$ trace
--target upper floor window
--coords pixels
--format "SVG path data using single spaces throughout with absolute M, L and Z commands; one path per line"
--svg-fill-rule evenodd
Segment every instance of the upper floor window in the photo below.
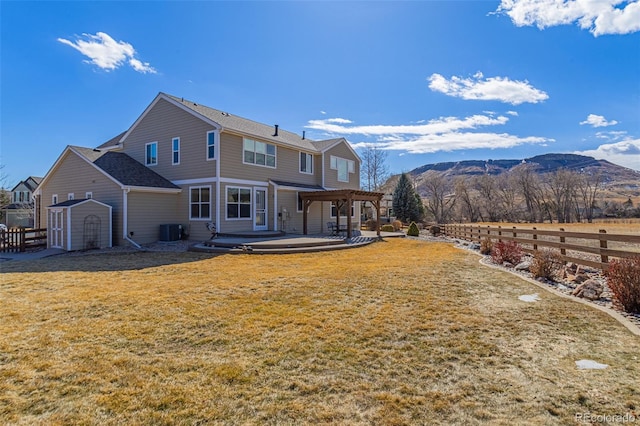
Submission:
M 207 160 L 211 160 L 215 159 L 215 154 L 216 136 L 216 132 L 214 131 L 211 131 L 207 132 L 207 147 L 206 145 L 207 153 Z
M 74 200 L 75 198 L 75 197 L 74 193 L 68 193 L 68 200 Z
M 338 181 L 343 182 L 349 182 L 349 174 L 355 173 L 355 161 L 334 156 L 330 156 L 330 168 L 336 170 L 337 170 L 337 177 Z
M 312 174 L 313 172 L 313 156 L 314 155 L 302 152 L 300 154 L 300 166 L 299 170 L 301 173 Z
M 52 203 L 53 205 L 58 204 L 58 194 L 52 194 Z
M 256 141 L 249 139 L 243 139 L 243 162 L 245 163 L 258 165 L 275 168 L 276 166 L 276 149 L 275 145 L 267 143 Z
M 202 186 L 200 187 L 190 187 L 190 219 L 211 219 L 211 186 Z
M 146 145 L 145 160 L 145 165 L 149 166 L 156 165 L 157 165 L 158 161 L 157 142 L 153 142 L 151 143 L 147 143 Z
M 172 165 L 176 165 L 180 163 L 180 139 L 181 138 L 177 137 L 172 139 Z
M 86 192 L 85 194 L 85 198 L 88 199 L 92 199 L 93 197 L 93 196 L 92 192 Z

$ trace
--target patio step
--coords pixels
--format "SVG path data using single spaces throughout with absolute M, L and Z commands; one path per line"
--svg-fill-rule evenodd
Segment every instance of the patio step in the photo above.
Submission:
M 315 252 L 353 248 L 369 244 L 377 240 L 376 238 L 364 237 L 357 237 L 347 240 L 343 238 L 334 237 L 312 238 L 304 238 L 286 239 L 280 242 L 276 241 L 251 242 L 246 240 L 238 241 L 217 241 L 217 239 L 203 243 L 193 245 L 189 249 L 190 251 L 214 253 L 220 253 L 239 254 L 243 253 L 258 254 L 276 254 L 299 253 Z

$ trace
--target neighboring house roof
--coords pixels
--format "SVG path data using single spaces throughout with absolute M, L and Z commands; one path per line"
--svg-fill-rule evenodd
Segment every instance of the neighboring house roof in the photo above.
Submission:
M 16 190 L 20 185 L 24 185 L 26 187 L 32 192 L 33 192 L 42 180 L 44 178 L 40 177 L 29 176 L 28 178 L 22 181 L 21 181 L 16 185 L 14 187 L 11 191 L 12 192 Z

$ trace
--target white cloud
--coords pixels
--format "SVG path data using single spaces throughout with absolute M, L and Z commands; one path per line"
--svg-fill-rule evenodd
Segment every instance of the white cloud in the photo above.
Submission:
M 93 64 L 104 70 L 109 71 L 116 69 L 127 63 L 136 71 L 142 73 L 156 73 L 156 71 L 149 63 L 141 61 L 135 57 L 136 52 L 131 44 L 121 41 L 117 42 L 107 34 L 102 32 L 97 32 L 96 35 L 87 34 L 83 34 L 84 39 L 79 38 L 74 42 L 60 37 L 56 40 L 77 50 L 90 59 L 84 61 Z
M 581 126 L 586 124 L 590 125 L 594 127 L 605 127 L 614 125 L 619 123 L 615 120 L 607 121 L 604 116 L 592 114 L 589 114 L 586 120 L 579 123 Z
M 540 29 L 560 25 L 568 25 L 576 22 L 580 28 L 589 30 L 595 36 L 610 34 L 626 34 L 640 31 L 640 0 L 631 1 L 619 0 L 502 0 L 496 12 L 508 15 L 516 26 L 536 26 Z
M 530 85 L 528 81 L 523 81 L 511 80 L 506 77 L 494 77 L 484 78 L 483 74 L 479 72 L 469 78 L 465 78 L 454 76 L 448 79 L 440 74 L 434 73 L 428 79 L 430 89 L 451 96 L 469 100 L 492 100 L 517 105 L 524 103 L 536 103 L 541 102 L 549 98 L 546 93 Z
M 640 170 L 640 139 L 633 140 L 629 140 L 608 144 L 599 145 L 596 149 L 574 152 L 578 154 L 591 156 L 597 159 L 603 159 L 611 162 L 620 165 L 636 170 Z
M 381 125 L 347 126 L 334 123 L 332 119 L 324 120 L 310 120 L 306 127 L 326 132 L 332 135 L 360 135 L 364 137 L 374 137 L 376 141 L 364 141 L 353 144 L 354 148 L 375 147 L 386 150 L 395 150 L 413 154 L 432 153 L 442 151 L 455 151 L 455 150 L 508 148 L 524 144 L 546 144 L 555 140 L 542 137 L 521 137 L 505 133 L 477 132 L 471 131 L 480 127 L 505 125 L 509 119 L 502 115 L 495 117 L 491 114 L 481 115 L 479 114 L 463 118 L 453 117 L 441 117 L 424 123 L 407 125 Z

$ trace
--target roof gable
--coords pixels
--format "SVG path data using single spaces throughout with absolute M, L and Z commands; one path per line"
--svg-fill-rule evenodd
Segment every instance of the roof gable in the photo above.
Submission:
M 103 170 L 123 185 L 126 186 L 133 186 L 155 188 L 181 189 L 157 173 L 145 166 L 126 154 L 119 152 L 109 151 L 103 154 L 92 163 Z

